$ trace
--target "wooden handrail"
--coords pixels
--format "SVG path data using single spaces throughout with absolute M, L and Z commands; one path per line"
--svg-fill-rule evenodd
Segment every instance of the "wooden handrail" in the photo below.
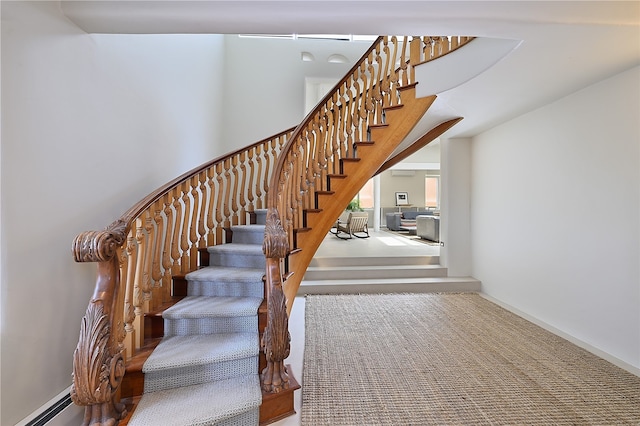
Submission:
M 278 134 L 199 166 L 164 185 L 138 202 L 104 230 L 84 232 L 75 237 L 72 248 L 74 259 L 78 262 L 97 262 L 97 279 L 94 292 L 82 321 L 79 340 L 74 355 L 74 367 L 71 397 L 76 404 L 85 406 L 85 424 L 111 424 L 121 418 L 124 408 L 117 398 L 126 359 L 142 346 L 145 334 L 143 315 L 171 300 L 171 281 L 173 276 L 184 274 L 196 269 L 198 248 L 224 243 L 224 229 L 232 225 L 246 223 L 248 215 L 256 209 L 264 208 L 272 165 L 295 128 L 290 128 Z
M 472 41 L 475 37 L 465 36 L 443 36 L 429 37 L 427 36 L 422 38 L 422 57 L 424 58 L 415 64 L 417 66 L 444 56 L 454 51 Z
M 295 130 L 282 151 L 272 175 L 267 202 L 268 209 L 264 248 L 267 259 L 267 297 L 275 299 L 273 303 L 269 300 L 269 309 L 263 344 L 267 359 L 267 367 L 261 375 L 264 392 L 278 392 L 288 387 L 288 378 L 284 363 L 289 351 L 288 314 L 292 301 L 286 299 L 283 287 L 292 273 L 302 277 L 307 264 L 298 264 L 299 270 L 288 271 L 284 268 L 288 254 L 293 250 L 315 251 L 319 242 L 314 247 L 300 247 L 295 237 L 296 232 L 307 229 L 306 212 L 315 208 L 316 197 L 327 190 L 327 176 L 341 174 L 340 166 L 343 160 L 357 158 L 358 144 L 368 140 L 369 133 L 373 127 L 383 125 L 386 110 L 402 104 L 402 87 L 411 87 L 415 82 L 414 66 L 444 55 L 470 41 L 469 37 L 405 37 L 401 38 L 384 36 L 378 38 L 351 69 L 318 104 Z M 327 216 L 322 219 L 321 228 L 336 218 Z M 295 284 L 286 289 L 291 298 L 297 289 Z

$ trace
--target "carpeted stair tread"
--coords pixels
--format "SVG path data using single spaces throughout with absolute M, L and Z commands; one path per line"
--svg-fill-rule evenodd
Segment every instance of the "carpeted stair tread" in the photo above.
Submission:
M 203 318 L 218 317 L 240 317 L 257 315 L 257 311 L 263 299 L 258 297 L 217 297 L 195 296 L 188 296 L 163 312 L 163 319 Z
M 128 424 L 132 426 L 160 425 L 164 426 L 203 425 L 233 426 L 258 424 L 262 399 L 258 370 L 260 346 L 258 331 L 258 310 L 264 299 L 264 267 L 266 263 L 262 249 L 265 225 L 240 225 L 232 227 L 232 242 L 208 248 L 211 266 L 186 274 L 188 296 L 163 312 L 165 336 L 143 365 L 144 392 Z
M 189 281 L 204 281 L 239 282 L 251 282 L 255 281 L 262 282 L 262 279 L 265 273 L 265 269 L 249 268 L 226 267 L 218 266 L 214 267 L 208 266 L 189 273 L 184 277 Z
M 232 231 L 239 230 L 249 230 L 253 232 L 260 232 L 260 231 L 264 232 L 265 226 L 264 224 L 248 224 L 244 225 L 235 225 L 231 226 Z
M 232 239 L 233 243 L 250 244 L 262 245 L 264 238 L 265 225 L 250 224 L 252 225 L 235 225 L 231 227 L 232 233 Z
M 219 253 L 235 253 L 247 255 L 257 255 L 264 256 L 261 245 L 253 244 L 229 243 L 213 246 L 207 248 L 208 252 L 212 254 Z
M 250 375 L 227 380 L 177 388 L 144 394 L 137 406 L 128 425 L 133 426 L 161 426 L 207 425 L 230 424 L 252 424 L 234 420 L 235 416 L 245 419 L 255 418 L 254 424 L 258 423 L 258 410 L 261 403 L 261 393 L 258 375 Z
M 200 365 L 257 356 L 259 352 L 259 344 L 257 331 L 256 333 L 237 333 L 202 335 L 174 336 L 163 339 L 146 361 L 143 367 L 143 373 L 171 368 Z
M 262 248 L 262 244 L 253 244 L 227 243 L 208 247 L 207 249 L 210 255 L 209 265 L 216 266 L 246 268 L 265 268 L 266 264 L 266 260 Z
M 266 271 L 262 268 L 245 268 L 214 266 L 208 266 L 187 274 L 186 277 L 189 283 L 187 290 L 187 296 L 229 296 L 264 297 L 264 286 L 263 277 Z

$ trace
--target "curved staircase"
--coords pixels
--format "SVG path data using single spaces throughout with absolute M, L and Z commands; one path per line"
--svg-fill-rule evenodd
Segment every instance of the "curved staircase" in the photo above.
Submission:
M 97 262 L 97 282 L 82 323 L 75 359 L 71 397 L 76 404 L 86 406 L 84 425 L 223 425 L 266 424 L 293 413 L 293 393 L 299 386 L 284 363 L 289 354 L 288 312 L 314 253 L 344 208 L 368 179 L 403 156 L 395 151 L 432 105 L 437 96 L 416 97 L 415 66 L 454 51 L 473 39 L 466 37 L 379 37 L 353 68 L 295 129 L 291 129 L 198 167 L 163 186 L 139 202 L 103 231 L 86 231 L 75 238 L 72 252 L 77 262 Z M 452 118 L 433 127 L 418 144 L 426 144 L 440 135 L 460 119 Z

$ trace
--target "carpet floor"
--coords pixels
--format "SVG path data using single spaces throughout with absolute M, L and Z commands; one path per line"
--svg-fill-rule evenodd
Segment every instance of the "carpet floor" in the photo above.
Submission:
M 306 302 L 306 318 L 301 420 L 303 426 L 324 425 L 640 425 L 640 378 L 515 315 L 475 294 L 398 294 L 394 295 L 370 295 L 308 296 Z

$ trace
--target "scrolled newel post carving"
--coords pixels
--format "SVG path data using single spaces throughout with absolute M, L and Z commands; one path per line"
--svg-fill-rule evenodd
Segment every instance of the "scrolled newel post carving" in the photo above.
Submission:
M 275 208 L 268 208 L 263 249 L 266 259 L 266 270 L 268 315 L 266 328 L 263 335 L 261 345 L 266 357 L 267 365 L 261 374 L 262 390 L 269 393 L 277 393 L 289 387 L 289 377 L 284 362 L 290 352 L 290 336 L 288 328 L 288 316 L 286 306 L 286 300 L 282 286 L 282 272 L 280 268 L 281 260 L 287 256 L 289 249 L 288 238 Z
M 71 390 L 71 399 L 78 405 L 85 406 L 83 426 L 114 426 L 127 414 L 124 405 L 117 401 L 117 392 L 125 372 L 123 353 L 124 328 L 122 308 L 118 309 L 118 295 L 120 280 L 118 249 L 126 240 L 126 223 L 117 220 L 104 231 L 90 231 L 78 235 L 74 241 L 72 251 L 76 262 L 97 262 L 97 279 L 94 292 L 82 321 L 78 344 L 73 356 L 73 382 Z

